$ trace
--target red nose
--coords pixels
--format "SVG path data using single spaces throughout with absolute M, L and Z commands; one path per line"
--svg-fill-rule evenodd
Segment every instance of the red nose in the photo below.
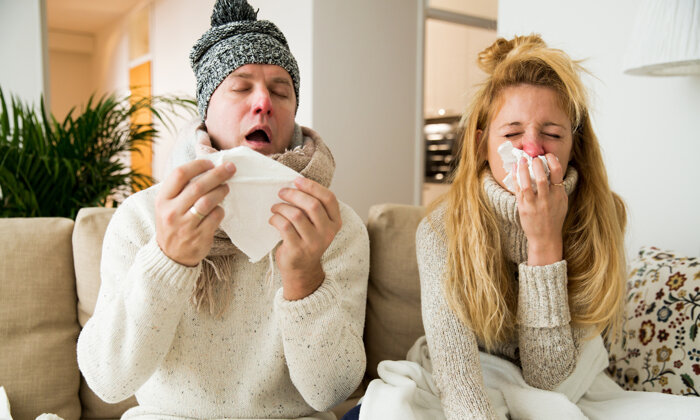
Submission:
M 544 152 L 541 146 L 535 143 L 527 143 L 523 145 L 523 149 L 522 150 L 529 155 L 529 156 L 534 157 L 544 154 Z

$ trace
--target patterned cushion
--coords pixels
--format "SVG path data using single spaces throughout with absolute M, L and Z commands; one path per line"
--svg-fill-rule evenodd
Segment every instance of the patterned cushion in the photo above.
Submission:
M 677 256 L 674 252 L 660 250 L 654 247 L 643 247 L 631 265 L 626 305 L 626 316 L 621 337 L 610 345 L 610 365 L 608 371 L 615 381 L 624 388 L 629 390 L 654 391 L 674 394 L 700 396 L 700 340 L 697 336 L 700 319 L 700 259 Z

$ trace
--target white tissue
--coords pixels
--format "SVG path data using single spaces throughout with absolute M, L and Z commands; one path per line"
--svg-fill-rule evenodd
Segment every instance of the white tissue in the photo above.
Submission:
M 271 206 L 282 201 L 278 196 L 280 189 L 287 187 L 295 188 L 293 181 L 301 175 L 292 169 L 245 146 L 240 146 L 204 156 L 218 166 L 226 162 L 232 162 L 236 167 L 235 175 L 227 182 L 230 190 L 221 205 L 225 211 L 225 216 L 219 227 L 228 235 L 234 245 L 249 257 L 250 262 L 257 262 L 270 252 L 281 239 L 279 231 L 268 223 L 272 215 Z
M 512 166 L 515 162 L 517 165 L 515 176 L 519 186 L 522 188 L 522 183 L 520 179 L 519 170 L 520 160 L 524 157 L 527 161 L 528 169 L 532 187 L 534 192 L 537 192 L 537 187 L 535 181 L 535 177 L 532 166 L 533 158 L 523 151 L 513 147 L 510 141 L 506 141 L 501 144 L 497 150 L 502 159 L 503 167 L 506 172 L 506 176 L 502 181 L 511 192 L 515 193 L 515 186 L 512 171 Z M 544 155 L 541 155 L 536 157 L 542 161 L 545 173 L 548 179 L 550 173 L 547 161 Z

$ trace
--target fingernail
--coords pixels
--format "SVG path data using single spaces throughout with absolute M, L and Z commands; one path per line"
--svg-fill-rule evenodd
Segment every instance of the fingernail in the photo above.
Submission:
M 234 164 L 230 162 L 226 162 L 224 165 L 225 169 L 230 173 L 234 173 L 236 169 Z

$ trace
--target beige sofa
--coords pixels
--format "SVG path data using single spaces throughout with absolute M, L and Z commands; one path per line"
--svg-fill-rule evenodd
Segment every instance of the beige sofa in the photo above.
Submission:
M 76 221 L 58 218 L 0 219 L 0 385 L 6 389 L 14 420 L 33 419 L 41 413 L 55 413 L 66 419 L 96 419 L 117 418 L 136 401 L 132 399 L 116 405 L 106 404 L 94 395 L 82 379 L 76 363 L 76 340 L 81 328 L 92 314 L 99 288 L 99 267 L 102 239 L 113 209 L 88 208 L 80 211 Z M 700 326 L 700 261 L 650 247 L 640 250 L 638 258 L 630 263 L 627 300 L 627 321 L 623 329 L 622 339 L 611 345 L 609 374 L 626 389 L 665 392 L 697 396 L 700 385 L 694 383 L 700 375 L 700 351 L 697 347 L 696 334 Z M 424 213 L 422 207 L 386 204 L 372 207 L 368 219 L 371 255 L 365 333 L 364 337 L 367 356 L 367 373 L 364 382 L 352 397 L 334 409 L 339 417 L 354 405 L 369 381 L 375 377 L 378 361 L 403 359 L 408 349 L 423 332 L 414 237 L 417 226 Z
M 76 360 L 76 341 L 81 328 L 92 315 L 100 283 L 99 270 L 102 239 L 114 209 L 87 208 L 80 211 L 75 221 L 59 218 L 0 219 L 0 358 L 0 384 L 6 391 L 14 420 L 34 419 L 42 413 L 54 413 L 66 419 L 98 419 L 117 418 L 136 402 L 133 398 L 116 405 L 104 403 L 92 392 L 81 377 Z M 419 207 L 396 205 L 380 205 L 371 208 L 368 224 L 371 246 L 371 269 L 368 296 L 365 338 L 368 364 L 366 382 L 375 377 L 377 362 L 386 359 L 401 359 L 417 337 L 423 334 L 420 310 L 419 284 L 415 258 L 414 233 L 424 211 Z M 351 398 L 334 410 L 339 417 L 351 407 L 362 393 L 364 384 Z

